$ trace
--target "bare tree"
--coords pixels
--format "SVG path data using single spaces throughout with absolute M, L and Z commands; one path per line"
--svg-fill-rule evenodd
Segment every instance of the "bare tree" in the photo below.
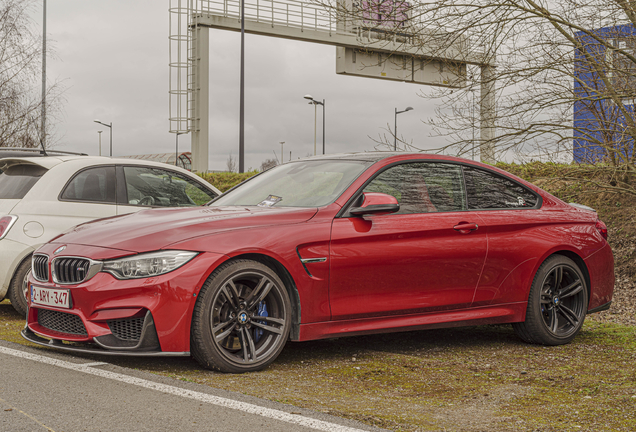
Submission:
M 487 146 L 492 149 L 497 160 L 515 159 L 519 161 L 538 160 L 570 163 L 573 153 L 581 171 L 589 170 L 593 163 L 598 190 L 636 193 L 633 181 L 635 154 L 633 149 L 636 132 L 634 105 L 636 98 L 636 3 L 622 0 L 481 0 L 393 1 L 373 0 L 362 2 L 339 0 L 337 7 L 322 1 L 326 8 L 350 21 L 376 48 L 383 41 L 397 43 L 413 52 L 413 59 L 426 59 L 442 68 L 454 68 L 459 81 L 447 88 L 422 87 L 419 94 L 436 102 L 436 116 L 422 120 L 431 125 L 436 134 L 445 138 L 448 144 L 436 150 L 468 157 Z M 487 87 L 494 89 L 497 109 L 493 113 L 496 132 L 488 142 L 479 139 L 479 129 L 486 120 L 478 108 Z M 393 147 L 391 136 L 378 139 L 379 144 Z M 400 149 L 419 150 L 410 144 L 400 141 Z M 388 66 L 402 63 L 394 60 Z
M 29 17 L 30 10 L 36 3 L 32 0 L 0 0 L 0 146 L 7 147 L 36 147 L 40 145 L 40 120 L 41 96 L 39 92 L 39 82 L 41 71 L 41 39 L 30 30 L 32 23 Z M 59 97 L 57 84 L 47 89 L 47 100 Z M 55 110 L 55 103 L 49 105 Z
M 261 163 L 260 170 L 262 172 L 272 168 L 278 165 L 278 161 L 275 159 L 267 159 Z
M 230 153 L 226 161 L 226 167 L 228 172 L 237 172 L 237 162 L 235 158 L 233 157 L 232 153 Z

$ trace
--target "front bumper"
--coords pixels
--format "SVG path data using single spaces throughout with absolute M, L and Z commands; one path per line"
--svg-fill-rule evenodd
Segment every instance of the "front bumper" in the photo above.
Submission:
M 31 278 L 30 285 L 47 288 L 68 289 L 71 297 L 70 308 L 61 308 L 31 304 L 30 297 L 26 328 L 21 332 L 24 338 L 34 343 L 68 351 L 116 355 L 158 355 L 177 356 L 190 355 L 190 331 L 192 312 L 199 292 L 207 277 L 219 263 L 225 260 L 225 255 L 202 253 L 183 266 L 167 274 L 151 278 L 119 280 L 107 273 L 99 273 L 88 281 L 75 285 L 61 285 L 51 282 L 39 282 Z
M 60 350 L 79 353 L 107 355 L 124 356 L 166 356 L 170 357 L 185 356 L 189 356 L 191 352 L 172 352 L 150 351 L 128 351 L 112 349 L 104 349 L 95 344 L 76 345 L 72 345 L 56 339 L 46 339 L 39 336 L 27 327 L 21 331 L 22 337 L 28 341 L 40 345 L 55 348 Z

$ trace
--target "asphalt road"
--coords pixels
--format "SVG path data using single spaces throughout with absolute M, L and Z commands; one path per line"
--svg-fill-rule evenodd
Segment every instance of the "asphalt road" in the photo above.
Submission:
M 355 432 L 380 430 L 365 425 L 315 412 L 182 381 L 120 367 L 108 363 L 90 361 L 62 353 L 30 348 L 0 340 L 0 363 L 2 367 L 0 378 L 0 431 L 14 432 L 51 431 L 57 432 L 92 431 L 210 431 L 218 432 L 255 431 L 304 431 Z

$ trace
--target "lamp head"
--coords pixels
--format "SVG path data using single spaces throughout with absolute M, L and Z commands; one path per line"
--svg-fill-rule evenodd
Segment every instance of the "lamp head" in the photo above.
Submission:
M 405 111 L 409 111 L 414 109 L 411 107 L 406 107 Z
M 309 100 L 313 101 L 313 97 L 310 95 L 308 94 L 304 96 L 304 98 Z

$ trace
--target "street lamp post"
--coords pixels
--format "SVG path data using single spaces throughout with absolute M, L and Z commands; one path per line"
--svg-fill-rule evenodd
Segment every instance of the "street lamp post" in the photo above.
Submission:
M 240 44 L 240 96 L 239 129 L 239 173 L 244 173 L 244 53 L 245 49 L 244 45 L 245 31 L 245 0 L 240 0 L 241 33 Z
M 407 107 L 406 109 L 402 111 L 398 111 L 396 107 L 395 109 L 395 113 L 394 132 L 394 151 L 397 151 L 397 115 L 401 113 L 409 111 L 414 109 L 411 107 Z
M 472 144 L 471 159 L 475 161 L 475 107 L 475 93 L 474 89 L 471 90 L 472 96 Z
M 99 120 L 95 119 L 94 122 L 98 123 L 104 126 L 109 127 L 110 148 L 110 157 L 112 157 L 112 122 L 109 124 L 104 123 Z
M 42 51 L 42 94 L 41 117 L 41 144 L 44 149 L 46 142 L 46 30 L 46 14 L 47 16 L 46 7 L 46 0 L 43 0 L 43 28 Z
M 99 130 L 101 131 L 98 131 L 99 141 L 99 156 L 101 156 L 101 135 L 103 131 Z
M 322 102 L 316 100 L 310 95 L 305 95 L 304 98 L 311 101 L 308 103 L 314 104 L 315 110 L 315 116 L 314 139 L 314 155 L 316 155 L 316 117 L 317 105 L 322 105 L 323 116 L 323 120 L 322 124 L 323 128 L 322 145 L 322 154 L 325 155 L 325 99 L 322 100 Z
M 179 153 L 178 148 L 178 136 L 180 135 L 188 133 L 186 132 L 177 132 L 176 135 L 176 145 L 175 162 L 175 166 L 178 166 Z
M 281 142 L 283 141 L 279 142 L 281 145 L 281 161 L 280 159 L 281 165 L 284 161 L 283 148 L 285 142 Z

